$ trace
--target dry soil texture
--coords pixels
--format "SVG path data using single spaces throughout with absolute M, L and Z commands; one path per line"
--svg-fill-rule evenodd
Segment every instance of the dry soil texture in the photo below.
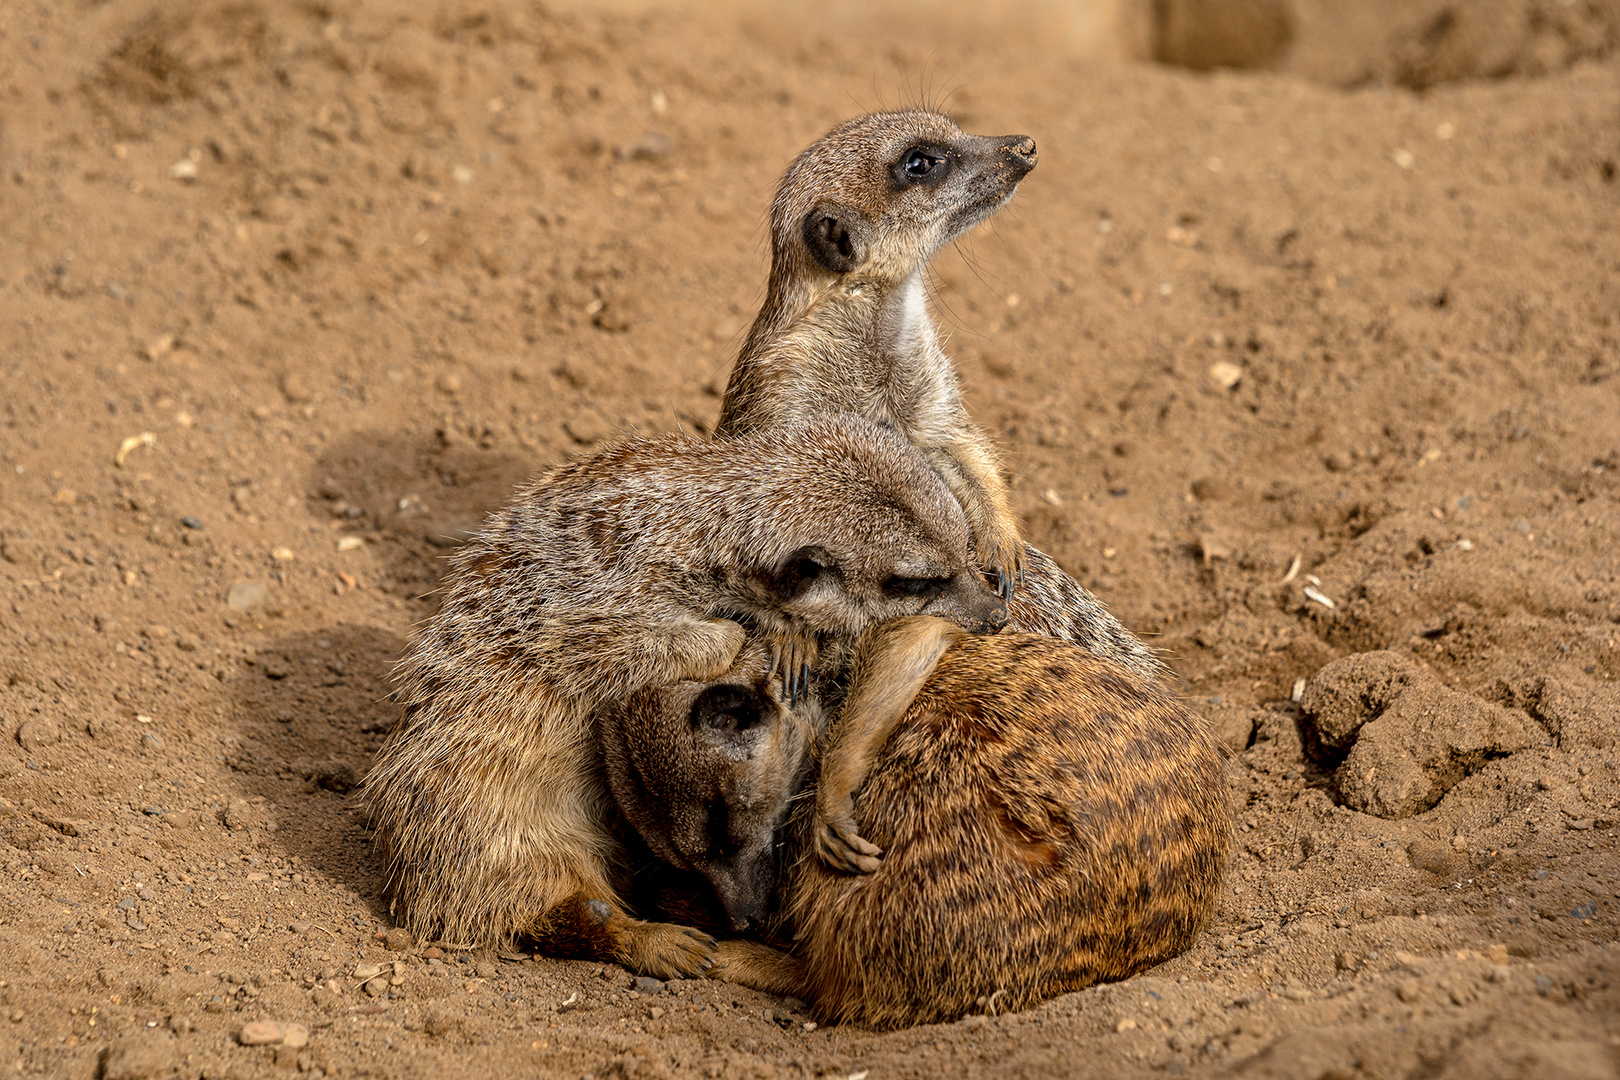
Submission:
M 977 18 L 774 23 L 761 12 L 557 13 L 516 0 L 15 1 L 0 11 L 0 1072 L 64 1077 L 273 1076 L 288 1068 L 340 1076 L 888 1077 L 973 1075 L 1608 1078 L 1620 1062 L 1620 695 L 1620 63 L 1600 46 L 1482 80 L 1344 88 L 1289 73 L 1197 73 L 1067 54 L 1061 36 Z M 1216 924 L 1190 954 L 1143 977 L 1005 1015 L 884 1035 L 817 1027 L 797 1004 L 706 981 L 636 989 L 623 969 L 385 943 L 376 856 L 345 795 L 394 718 L 386 677 L 413 625 L 428 614 L 441 557 L 524 476 L 627 428 L 705 430 L 766 271 L 761 220 L 775 178 L 795 151 L 840 119 L 932 85 L 970 130 L 1033 133 L 1042 157 L 1011 210 L 939 262 L 936 295 L 977 416 L 1006 444 L 1027 533 L 1155 643 L 1227 743 L 1241 830 Z

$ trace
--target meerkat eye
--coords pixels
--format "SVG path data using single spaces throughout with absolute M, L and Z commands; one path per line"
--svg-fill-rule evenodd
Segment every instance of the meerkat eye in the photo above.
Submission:
M 920 150 L 912 150 L 905 156 L 903 170 L 908 177 L 921 178 L 928 175 L 943 160 Z
M 913 185 L 932 186 L 942 182 L 951 169 L 950 151 L 936 146 L 924 144 L 909 148 L 896 159 L 891 167 L 892 173 L 897 190 Z
M 951 578 L 910 577 L 895 575 L 886 580 L 883 585 L 884 592 L 892 596 L 933 597 L 941 595 Z

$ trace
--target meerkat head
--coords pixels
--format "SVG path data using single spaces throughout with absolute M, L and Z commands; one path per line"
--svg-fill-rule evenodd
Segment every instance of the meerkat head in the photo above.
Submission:
M 970 560 L 970 534 L 963 511 L 936 470 L 907 442 L 882 425 L 848 414 L 834 414 L 778 429 L 770 436 L 792 443 L 794 467 L 767 478 L 758 496 L 767 513 L 762 549 L 754 553 L 748 574 L 756 596 L 752 611 L 774 608 L 812 632 L 854 636 L 876 621 L 923 613 L 943 617 L 972 632 L 998 632 L 1008 620 L 1004 602 Z
M 731 671 L 713 683 L 683 682 L 647 690 L 602 711 L 599 726 L 611 791 L 622 813 L 656 856 L 673 866 L 704 875 L 737 931 L 762 918 L 776 883 L 775 835 L 809 768 L 819 706 L 813 700 L 790 709 L 779 697 L 779 681 L 769 676 L 770 656 L 755 638 L 744 647 Z
M 1019 183 L 1037 163 L 1036 145 L 1027 135 L 981 136 L 966 134 L 950 119 L 930 111 L 915 110 L 869 114 L 845 123 L 805 149 L 783 177 L 772 210 L 773 250 L 778 272 L 852 274 L 882 282 L 897 282 L 912 276 L 940 248 L 995 213 L 1011 199 Z

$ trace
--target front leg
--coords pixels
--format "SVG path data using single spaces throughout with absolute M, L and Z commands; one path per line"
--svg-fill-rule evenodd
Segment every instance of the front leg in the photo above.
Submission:
M 747 633 L 739 623 L 722 618 L 706 618 L 684 612 L 660 621 L 656 611 L 646 616 L 589 614 L 554 619 L 538 637 L 547 652 L 534 658 L 551 672 L 560 692 L 593 706 L 623 698 L 648 687 L 683 681 L 713 681 L 731 670 Z
M 823 759 L 817 786 L 813 834 L 816 853 L 827 865 L 838 871 L 870 873 L 879 867 L 882 850 L 860 836 L 854 817 L 854 798 L 884 745 L 935 668 L 941 654 L 968 634 L 948 621 L 929 616 L 911 616 L 876 625 L 866 632 L 858 647 L 848 695 L 832 729 L 831 742 Z
M 938 446 L 926 448 L 925 455 L 940 474 L 963 509 L 974 540 L 976 562 L 986 571 L 996 577 L 998 590 L 1005 601 L 1012 599 L 1015 577 L 1023 570 L 1023 543 L 996 455 L 990 441 L 975 428 L 962 429 L 958 437 Z

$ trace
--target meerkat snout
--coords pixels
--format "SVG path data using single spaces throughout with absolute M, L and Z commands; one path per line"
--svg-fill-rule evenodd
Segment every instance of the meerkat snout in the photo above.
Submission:
M 1006 136 L 1003 141 L 1003 151 L 1008 157 L 1009 164 L 1014 168 L 1022 168 L 1020 178 L 1034 168 L 1038 162 L 1037 147 L 1034 139 L 1028 136 Z

